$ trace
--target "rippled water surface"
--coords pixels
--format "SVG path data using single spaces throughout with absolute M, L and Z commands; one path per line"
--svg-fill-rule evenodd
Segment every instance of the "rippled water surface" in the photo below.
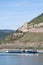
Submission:
M 0 53 L 0 65 L 43 65 L 43 54 L 23 54 L 11 53 Z

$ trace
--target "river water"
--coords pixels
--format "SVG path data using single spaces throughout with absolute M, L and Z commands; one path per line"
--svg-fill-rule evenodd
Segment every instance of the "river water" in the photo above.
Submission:
M 0 53 L 0 65 L 43 65 L 43 54 L 23 54 L 11 53 Z

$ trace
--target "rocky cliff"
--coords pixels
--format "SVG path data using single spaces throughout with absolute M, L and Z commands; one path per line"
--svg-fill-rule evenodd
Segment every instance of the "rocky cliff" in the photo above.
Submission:
M 38 16 L 29 22 L 24 23 L 24 25 L 17 29 L 20 31 L 25 32 L 29 32 L 27 31 L 31 32 L 43 32 L 43 14 L 42 14 Z M 37 31 L 35 31 L 35 30 L 36 30 Z
M 4 47 L 9 48 L 35 48 L 33 47 L 38 48 L 42 48 L 43 50 L 43 14 L 42 14 L 38 16 L 29 22 L 24 23 L 24 25 L 20 27 L 15 31 L 17 32 L 14 32 L 7 36 L 8 37 L 4 39 L 3 43 L 1 44 L 6 43 L 6 45 L 4 45 L 4 46 L 2 45 L 3 46 L 1 47 L 0 47 L 1 49 L 2 47 L 5 48 L 3 47 L 6 46 Z M 10 43 L 10 44 L 9 45 L 9 43 Z

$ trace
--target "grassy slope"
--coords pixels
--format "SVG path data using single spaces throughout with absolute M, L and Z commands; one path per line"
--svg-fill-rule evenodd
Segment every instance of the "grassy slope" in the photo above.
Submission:
M 11 32 L 12 34 L 13 30 L 0 30 L 0 42 L 1 44 L 4 40 L 5 42 L 6 36 L 7 38 L 10 34 Z
M 42 14 L 38 16 L 29 22 L 29 24 L 32 23 L 37 24 L 43 22 L 43 14 Z
M 35 33 L 29 32 L 31 33 L 27 32 L 29 33 L 25 33 L 25 35 L 18 37 L 17 35 L 17 37 L 13 39 L 13 38 L 12 34 L 7 37 L 8 40 L 6 41 L 13 41 L 18 40 L 22 42 L 43 42 L 43 33 Z M 37 24 L 43 22 L 43 14 L 40 15 L 29 22 L 29 24 L 34 23 L 32 24 Z
M 0 30 L 0 41 L 1 41 L 8 36 L 8 33 L 2 32 Z
M 22 38 L 18 39 L 19 41 L 24 42 L 43 42 L 43 33 L 33 33 L 35 32 L 31 33 L 33 32 L 29 32 L 25 34 Z M 32 24 L 37 24 L 43 22 L 43 14 L 40 15 L 29 22 L 29 24 L 34 23 Z
M 30 33 L 32 32 L 28 33 L 30 32 L 26 33 L 25 35 L 19 37 L 18 35 L 16 38 L 13 38 L 12 34 L 10 35 L 6 38 L 7 40 L 8 41 L 4 40 L 7 42 L 11 41 L 12 42 L 16 40 L 18 40 L 22 42 L 43 42 L 43 33 Z M 40 15 L 29 22 L 29 24 L 34 23 L 32 24 L 37 24 L 43 22 L 43 14 Z
M 29 42 L 43 42 L 43 33 L 32 33 L 30 32 L 29 34 L 29 32 L 22 37 L 23 38 L 17 39 L 21 42 L 26 42 L 24 43 Z

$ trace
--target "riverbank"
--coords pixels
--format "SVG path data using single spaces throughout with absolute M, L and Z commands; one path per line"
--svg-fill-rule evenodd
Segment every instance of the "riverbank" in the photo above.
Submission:
M 21 53 L 29 54 L 33 54 L 40 53 L 38 54 L 42 53 L 43 55 L 43 50 L 39 50 L 29 49 L 0 49 L 0 53 L 19 53 L 23 54 Z
M 0 44 L 0 49 L 36 49 L 43 50 L 43 44 L 42 46 L 43 42 L 39 43 L 41 42 L 30 42 L 26 43 L 20 42 L 16 41 L 18 42 L 10 43 L 4 43 Z M 41 47 L 40 45 L 41 43 Z
M 7 44 L 1 44 L 0 47 L 0 53 L 4 53 L 2 52 L 7 53 L 43 53 L 43 48 L 36 47 L 34 46 L 35 47 L 29 46 L 28 42 L 27 44 L 18 42 L 15 43 L 8 43 L 10 44 L 6 43 Z

